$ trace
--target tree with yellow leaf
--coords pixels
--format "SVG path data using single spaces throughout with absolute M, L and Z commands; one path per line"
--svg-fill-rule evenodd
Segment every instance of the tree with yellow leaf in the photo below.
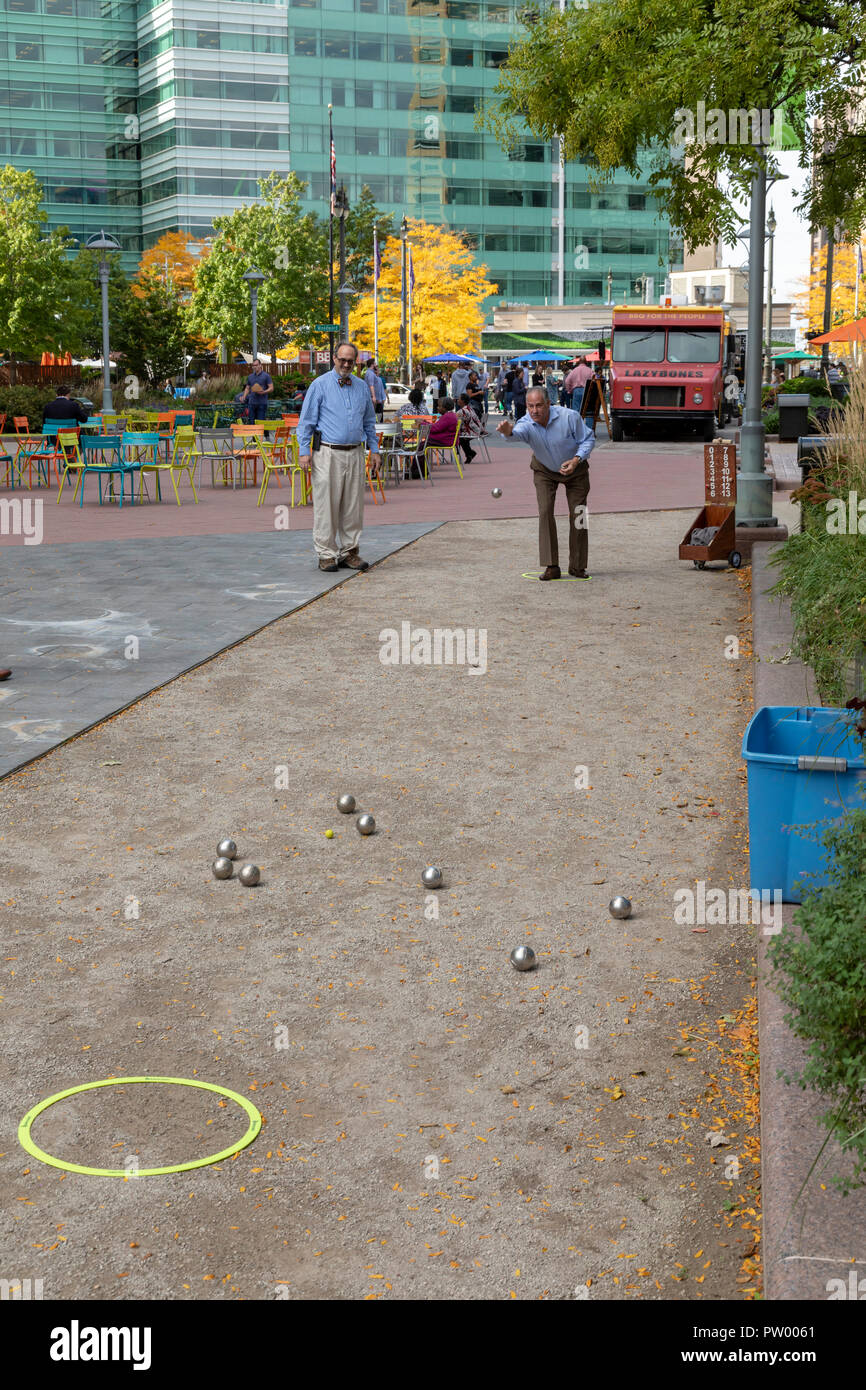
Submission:
M 498 287 L 488 279 L 488 266 L 475 263 L 473 251 L 459 232 L 415 219 L 408 219 L 408 240 L 412 248 L 414 287 L 412 294 L 412 358 L 417 364 L 427 354 L 445 351 L 473 353 L 479 351 L 484 317 L 482 304 Z M 399 237 L 389 237 L 381 248 L 382 268 L 378 283 L 379 356 L 383 362 L 398 363 L 400 352 L 401 291 L 401 243 Z M 373 289 L 370 283 L 350 314 L 350 335 L 362 349 L 374 349 Z
M 137 282 L 143 282 L 156 275 L 167 284 L 171 283 L 184 299 L 193 292 L 196 270 L 209 249 L 203 245 L 200 255 L 195 255 L 186 248 L 192 243 L 188 235 L 179 231 L 171 231 L 163 234 L 155 244 L 144 252 L 140 260 L 136 278 Z
M 850 322 L 855 316 L 855 287 L 857 275 L 857 244 L 834 244 L 831 301 L 831 326 Z M 802 292 L 795 297 L 801 313 L 808 318 L 809 330 L 823 331 L 827 249 L 825 245 L 818 252 L 814 260 L 811 274 Z M 856 311 L 857 315 L 866 315 L 866 277 L 861 277 Z

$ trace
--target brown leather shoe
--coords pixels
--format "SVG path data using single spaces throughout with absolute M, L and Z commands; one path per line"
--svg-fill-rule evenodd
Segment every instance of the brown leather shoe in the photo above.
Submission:
M 541 581 L 557 580 L 561 578 L 561 571 L 559 566 L 553 565 L 549 565 L 539 577 Z
M 11 669 L 2 669 L 0 672 L 0 681 L 4 681 L 10 678 L 12 674 Z
M 590 577 L 585 569 L 583 570 L 577 570 L 570 568 L 568 572 L 570 576 L 579 579 L 589 579 Z
M 319 570 L 326 572 L 337 572 L 338 566 L 335 561 L 322 558 L 319 558 L 318 565 Z
M 369 563 L 361 559 L 357 552 L 353 552 L 340 559 L 339 564 L 340 568 L 348 568 L 358 571 L 365 571 L 369 569 Z

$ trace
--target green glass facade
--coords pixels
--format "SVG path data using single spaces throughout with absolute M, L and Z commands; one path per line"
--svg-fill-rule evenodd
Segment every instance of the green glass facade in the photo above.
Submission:
M 137 107 L 138 94 L 136 4 L 126 0 L 0 0 L 0 161 L 33 170 L 43 186 L 50 226 L 66 225 L 75 237 L 84 238 L 105 225 L 119 238 L 129 263 L 135 263 L 141 250 L 141 191 Z
M 366 183 L 384 210 L 444 223 L 468 233 L 498 286 L 497 300 L 534 303 L 557 302 L 559 172 L 555 146 L 529 137 L 507 153 L 490 134 L 476 130 L 475 111 L 488 100 L 511 42 L 525 32 L 516 17 L 519 6 L 495 0 L 178 0 L 0 0 L 0 159 L 34 170 L 44 185 L 50 225 L 66 224 L 80 238 L 104 225 L 121 240 L 128 264 L 169 229 L 200 238 L 211 232 L 213 218 L 255 198 L 258 177 L 293 170 L 307 182 L 307 204 L 324 216 L 328 206 L 328 104 L 332 105 L 338 176 L 353 203 Z M 658 278 L 678 256 L 644 184 L 625 178 L 594 193 L 584 167 L 567 166 L 564 201 L 564 299 L 569 304 L 606 299 L 610 269 L 614 298 L 622 298 L 642 273 Z

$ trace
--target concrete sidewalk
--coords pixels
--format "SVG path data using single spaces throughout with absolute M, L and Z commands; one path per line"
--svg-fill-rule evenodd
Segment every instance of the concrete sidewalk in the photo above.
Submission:
M 828 1280 L 840 1280 L 847 1291 L 852 1273 L 858 1282 L 866 1276 L 866 1210 L 862 1190 L 844 1197 L 827 1185 L 825 1167 L 842 1172 L 847 1159 L 834 1141 L 828 1143 L 814 1171 L 810 1172 L 828 1133 L 816 1122 L 827 1102 L 780 1079 L 779 1072 L 794 1074 L 803 1064 L 805 1047 L 784 1024 L 785 1009 L 771 988 L 767 950 L 770 938 L 762 935 L 760 942 L 759 1000 L 761 1052 L 761 1109 L 764 1224 L 763 1244 L 766 1299 L 824 1301 L 829 1297 Z M 755 545 L 752 560 L 752 590 L 755 664 L 754 673 L 755 709 L 765 705 L 794 706 L 820 704 L 811 670 L 796 661 L 783 661 L 790 647 L 792 632 L 789 605 L 767 595 L 779 574 L 768 563 L 775 546 Z M 797 908 L 785 905 L 785 925 L 790 926 Z M 798 524 L 793 516 L 786 519 L 791 530 Z
M 748 625 L 744 572 L 697 570 L 675 559 L 683 513 L 600 516 L 591 521 L 589 582 L 538 583 L 534 521 L 451 522 L 0 783 L 6 955 L 0 1062 L 1 1243 L 9 1272 L 45 1279 L 45 1299 L 424 1299 L 731 1299 L 753 1236 L 731 1210 L 748 1206 L 752 1168 L 729 1178 L 724 1160 L 753 1144 L 723 1028 L 752 998 L 754 927 L 710 928 L 674 921 L 674 893 L 697 882 L 745 884 L 745 799 L 738 748 L 750 706 L 748 657 L 732 657 L 729 640 Z M 21 1152 L 15 1127 L 33 1104 L 66 1087 L 122 1074 L 198 1078 L 238 1090 L 260 1107 L 266 1123 L 254 1145 L 213 1168 L 127 1181 L 58 1172 Z M 246 1125 L 234 1105 L 156 1085 L 88 1092 L 51 1107 L 33 1128 L 46 1151 L 98 1168 L 177 1163 L 231 1146 Z M 487 644 L 477 665 L 385 664 L 387 632 L 420 629 L 483 630 Z M 210 877 L 215 844 L 227 832 L 264 872 L 257 890 Z M 343 790 L 376 816 L 378 833 L 365 840 L 334 805 Z M 537 972 L 516 974 L 508 951 L 527 940 L 539 955 Z M 634 900 L 632 919 L 613 921 L 606 903 L 618 891 Z M 443 890 L 426 894 L 419 874 L 431 862 L 444 868 Z M 706 1141 L 724 1125 L 724 1152 Z

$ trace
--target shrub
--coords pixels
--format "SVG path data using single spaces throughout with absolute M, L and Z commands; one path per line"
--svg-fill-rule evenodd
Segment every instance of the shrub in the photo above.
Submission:
M 811 1089 L 831 1103 L 820 1120 L 852 1157 L 851 1170 L 831 1175 L 832 1185 L 845 1194 L 866 1182 L 866 872 L 866 809 L 855 808 L 823 835 L 829 882 L 819 891 L 806 887 L 794 918 L 794 929 L 786 929 L 771 941 L 768 952 L 777 994 L 790 1011 L 784 1019 L 794 1034 L 806 1042 L 806 1061 L 800 1071 L 783 1079 Z
M 12 421 L 13 416 L 26 416 L 31 429 L 38 430 L 42 427 L 44 406 L 56 397 L 54 386 L 18 385 L 0 387 L 0 414 L 6 414 L 7 418 L 5 429 L 8 434 L 13 430 Z
M 827 398 L 827 385 L 823 378 L 816 378 L 805 376 L 797 376 L 783 383 L 779 388 L 780 394 L 808 394 L 814 397 Z

